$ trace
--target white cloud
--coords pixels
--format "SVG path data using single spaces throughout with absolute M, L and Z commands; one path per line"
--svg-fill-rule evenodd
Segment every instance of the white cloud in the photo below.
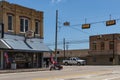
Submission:
M 62 1 L 63 0 L 51 0 L 53 4 L 54 3 L 58 3 Z

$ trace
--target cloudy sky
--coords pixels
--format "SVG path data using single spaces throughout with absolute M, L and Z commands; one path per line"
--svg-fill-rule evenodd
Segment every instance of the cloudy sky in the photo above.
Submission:
M 59 27 L 58 34 L 58 42 L 62 42 L 64 37 L 66 40 L 67 41 L 72 41 L 74 42 L 82 40 L 89 40 L 89 36 L 94 35 L 106 34 L 115 33 L 120 33 L 120 20 L 119 22 L 120 14 L 120 0 L 6 0 L 12 3 L 14 3 L 31 8 L 44 12 L 44 42 L 47 43 L 54 43 L 55 39 L 55 32 L 56 14 L 56 10 L 58 10 L 58 23 Z M 74 49 L 89 48 L 89 45 L 86 43 L 79 43 L 77 44 L 69 44 L 69 49 Z M 102 22 L 100 21 L 105 21 L 110 19 L 110 15 L 111 15 L 111 19 L 118 19 L 116 25 L 108 27 L 105 26 L 105 22 Z M 86 30 L 81 29 L 81 25 L 85 23 L 91 23 L 91 28 L 89 29 L 84 29 Z M 69 21 L 71 26 L 67 27 L 63 26 L 63 24 L 65 21 Z M 63 49 L 62 45 L 59 45 L 58 49 L 59 48 Z M 52 48 L 54 48 L 54 44 L 53 46 L 49 46 Z M 97 23 L 95 22 L 100 22 L 102 23 Z

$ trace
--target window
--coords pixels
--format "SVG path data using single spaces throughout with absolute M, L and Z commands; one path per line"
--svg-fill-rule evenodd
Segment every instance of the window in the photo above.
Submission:
M 40 23 L 41 22 L 37 21 L 35 23 L 35 34 L 39 34 L 40 32 L 39 33 L 40 29 Z
M 105 47 L 104 42 L 101 42 L 101 50 L 104 50 Z
M 113 50 L 114 46 L 114 42 L 112 41 L 110 41 L 109 44 L 109 49 L 112 50 Z
M 29 21 L 27 18 L 20 18 L 20 30 L 21 32 L 25 32 L 28 31 Z
M 8 15 L 8 30 L 13 30 L 13 16 L 12 15 Z
M 93 44 L 92 42 L 92 50 L 96 50 L 96 46 L 97 48 L 96 43 L 95 41 Z

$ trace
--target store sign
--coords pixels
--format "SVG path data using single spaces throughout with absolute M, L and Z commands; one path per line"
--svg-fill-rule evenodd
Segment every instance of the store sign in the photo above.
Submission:
M 0 24 L 0 38 L 3 38 L 4 36 L 4 25 L 2 24 Z
M 34 37 L 34 33 L 31 29 L 30 31 L 27 31 L 25 35 L 26 38 L 30 38 Z

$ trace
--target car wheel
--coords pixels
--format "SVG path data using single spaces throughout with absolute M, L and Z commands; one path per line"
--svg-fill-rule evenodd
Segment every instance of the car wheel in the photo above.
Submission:
M 68 64 L 66 61 L 65 63 L 66 67 Z
M 82 63 L 78 62 L 77 65 L 80 66 L 81 64 Z

